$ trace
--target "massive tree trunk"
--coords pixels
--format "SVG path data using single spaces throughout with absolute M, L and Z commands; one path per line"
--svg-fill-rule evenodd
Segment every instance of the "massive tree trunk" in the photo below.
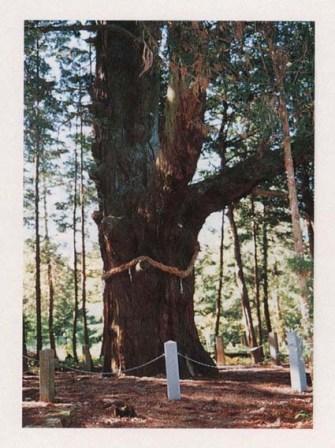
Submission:
M 213 361 L 201 345 L 194 322 L 193 297 L 194 285 L 193 261 L 198 245 L 197 240 L 198 234 L 208 215 L 250 193 L 255 186 L 283 170 L 282 162 L 277 151 L 264 152 L 263 158 L 256 155 L 201 182 L 191 184 L 205 137 L 204 114 L 209 72 L 205 59 L 208 49 L 208 35 L 200 22 L 169 22 L 167 32 L 169 44 L 169 80 L 165 100 L 160 89 L 160 72 L 158 52 L 160 45 L 160 24 L 153 22 L 97 23 L 96 50 L 96 77 L 92 92 L 95 141 L 91 149 L 97 166 L 91 173 L 97 187 L 100 209 L 93 214 L 99 230 L 99 239 L 106 280 L 104 295 L 104 337 L 103 341 L 104 371 L 128 369 L 150 360 L 163 352 L 163 343 L 170 338 L 177 341 L 180 352 L 200 362 L 213 366 Z M 163 359 L 131 373 L 142 375 L 150 375 L 164 371 Z M 216 371 L 194 363 L 194 372 L 208 374 Z M 189 372 L 186 363 L 180 358 L 181 373 L 186 376 Z M 164 117 L 160 116 L 162 100 L 165 104 Z
M 228 208 L 228 216 L 232 232 L 234 244 L 234 250 L 237 268 L 237 272 L 238 280 L 241 292 L 241 299 L 243 316 L 246 328 L 248 345 L 251 350 L 251 354 L 253 358 L 254 362 L 261 362 L 263 358 L 262 350 L 257 346 L 257 341 L 253 323 L 253 320 L 248 292 L 246 285 L 243 267 L 239 238 L 235 221 L 234 216 L 234 209 L 232 204 Z
M 139 256 L 148 256 L 165 265 L 182 269 L 187 268 L 197 248 L 197 232 L 188 226 L 183 216 L 183 202 L 188 181 L 192 178 L 200 152 L 203 135 L 201 126 L 203 90 L 198 81 L 191 87 L 177 62 L 173 67 L 167 98 L 165 125 L 160 140 L 158 133 L 159 86 L 160 82 L 156 39 L 159 38 L 159 25 L 154 23 L 149 24 L 150 33 L 143 38 L 143 30 L 137 22 L 120 22 L 121 32 L 110 29 L 98 32 L 96 40 L 96 78 L 93 97 L 95 140 L 93 151 L 97 166 L 93 176 L 97 184 L 101 210 L 93 215 L 99 227 L 101 250 L 105 272 Z M 111 276 L 106 280 L 104 296 L 104 371 L 132 368 L 161 354 L 164 342 L 170 339 L 177 341 L 180 352 L 200 362 L 214 366 L 213 362 L 201 345 L 195 325 L 193 304 L 194 278 L 193 271 L 184 279 L 142 261 L 128 270 Z M 159 361 L 131 373 L 140 375 L 150 375 L 164 371 L 164 360 Z M 193 370 L 208 374 L 215 371 L 196 364 Z M 189 374 L 184 358 L 180 358 L 181 375 Z M 183 28 L 176 25 L 178 30 L 171 30 L 176 43 Z

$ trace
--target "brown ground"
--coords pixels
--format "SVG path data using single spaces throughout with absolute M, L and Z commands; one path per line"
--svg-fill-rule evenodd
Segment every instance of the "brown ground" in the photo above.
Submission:
M 54 404 L 38 403 L 38 375 L 25 375 L 23 381 L 23 426 L 47 426 L 46 417 L 61 416 L 63 426 L 72 427 L 101 427 L 188 428 L 312 428 L 312 394 L 310 386 L 305 394 L 291 392 L 289 370 L 282 367 L 230 368 L 221 372 L 219 379 L 181 380 L 182 399 L 178 401 L 168 401 L 166 395 L 166 382 L 165 378 L 134 377 L 130 376 L 103 378 L 98 374 L 88 375 L 60 372 L 56 373 L 56 399 Z M 116 417 L 113 410 L 119 403 L 134 407 L 137 417 Z

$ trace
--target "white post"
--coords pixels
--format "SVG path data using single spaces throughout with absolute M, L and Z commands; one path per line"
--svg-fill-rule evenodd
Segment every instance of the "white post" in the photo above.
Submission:
M 176 342 L 172 341 L 168 341 L 164 343 L 165 363 L 166 367 L 167 387 L 167 394 L 169 400 L 177 400 L 181 399 L 180 389 L 179 372 L 178 357 L 177 346 Z
M 287 334 L 288 347 L 289 353 L 290 369 L 291 385 L 292 389 L 296 391 L 301 392 L 305 391 L 307 387 L 306 375 L 305 368 L 302 351 L 302 344 L 300 339 L 297 334 L 293 331 L 289 331 Z

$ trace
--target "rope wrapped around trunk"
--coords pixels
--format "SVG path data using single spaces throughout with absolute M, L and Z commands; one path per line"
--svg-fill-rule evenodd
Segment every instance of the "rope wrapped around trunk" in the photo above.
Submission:
M 182 279 L 188 277 L 192 273 L 196 259 L 200 250 L 200 246 L 201 245 L 197 244 L 195 251 L 188 266 L 184 271 L 176 267 L 166 265 L 148 256 L 140 256 L 135 258 L 130 261 L 113 268 L 107 271 L 102 275 L 102 279 L 106 280 L 114 275 L 118 274 L 124 271 L 128 270 L 140 262 L 146 261 L 147 262 L 154 267 L 162 271 L 178 277 Z

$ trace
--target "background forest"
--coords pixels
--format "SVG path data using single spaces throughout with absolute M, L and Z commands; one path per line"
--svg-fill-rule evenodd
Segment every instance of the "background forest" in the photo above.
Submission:
M 201 250 L 195 265 L 194 314 L 201 342 L 214 356 L 214 337 L 222 334 L 226 352 L 248 353 L 247 346 L 263 346 L 267 355 L 268 333 L 277 331 L 281 348 L 284 353 L 286 329 L 294 329 L 305 336 L 307 353 L 311 350 L 313 297 L 314 165 L 314 25 L 309 22 L 203 22 L 199 25 L 180 24 L 184 34 L 180 39 L 185 47 L 184 64 L 193 64 L 194 45 L 201 45 L 202 33 L 206 33 L 207 45 L 204 54 L 209 80 L 206 90 L 207 100 L 204 115 L 206 134 L 195 174 L 190 184 L 207 180 L 235 166 L 235 179 L 241 175 L 239 164 L 251 157 L 261 158 L 265 151 L 279 152 L 289 144 L 293 152 L 297 209 L 293 209 L 292 176 L 275 167 L 274 174 L 259 182 L 252 191 L 209 216 L 199 235 Z M 91 215 L 100 204 L 95 187 L 97 166 L 91 150 L 95 135 L 92 127 L 97 114 L 92 105 L 91 92 L 96 70 L 95 34 L 91 22 L 35 21 L 25 23 L 25 76 L 24 207 L 25 246 L 23 318 L 24 324 L 23 352 L 37 353 L 42 347 L 52 347 L 59 358 L 76 363 L 82 358 L 82 345 L 89 346 L 94 363 L 99 363 L 103 339 L 103 296 L 102 265 L 97 229 Z M 162 22 L 160 40 L 156 41 L 144 25 L 143 40 L 148 49 L 156 47 L 155 57 L 159 58 L 161 98 L 169 97 L 168 78 L 175 43 L 169 39 L 171 24 Z M 245 309 L 248 304 L 252 317 L 252 330 L 245 320 Z M 143 73 L 150 69 L 150 58 L 144 58 Z M 297 236 L 297 222 L 301 233 L 301 245 Z M 248 340 L 250 331 L 255 334 L 252 344 Z M 194 41 L 193 33 L 198 34 L 200 41 Z M 159 105 L 163 115 L 163 100 Z

